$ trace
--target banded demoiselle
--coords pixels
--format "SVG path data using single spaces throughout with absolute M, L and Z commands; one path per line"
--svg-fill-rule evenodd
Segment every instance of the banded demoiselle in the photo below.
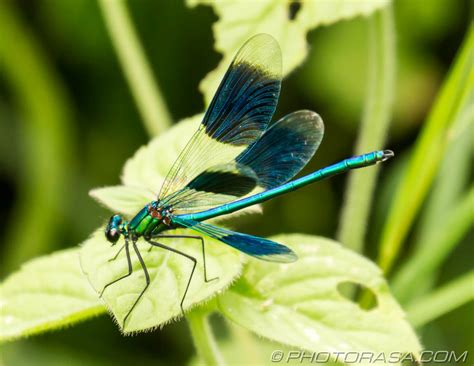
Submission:
M 124 237 L 124 244 L 112 260 L 125 248 L 129 272 L 105 286 L 100 295 L 111 285 L 131 275 L 132 267 L 129 246 L 131 244 L 145 274 L 146 284 L 123 320 L 123 326 L 150 284 L 150 277 L 145 263 L 136 244 L 139 238 L 143 238 L 153 247 L 158 247 L 182 256 L 193 262 L 189 278 L 180 303 L 181 311 L 197 264 L 197 259 L 181 251 L 156 241 L 165 238 L 188 238 L 200 241 L 204 271 L 204 281 L 208 282 L 219 278 L 207 279 L 204 235 L 213 238 L 251 256 L 268 261 L 285 263 L 294 261 L 298 258 L 290 248 L 270 240 L 228 230 L 203 222 L 262 202 L 312 183 L 347 171 L 372 165 L 386 160 L 394 155 L 390 150 L 380 150 L 349 158 L 289 182 L 310 160 L 319 146 L 323 137 L 324 125 L 319 115 L 309 110 L 293 112 L 270 125 L 279 97 L 282 75 L 281 51 L 277 42 L 271 35 L 258 34 L 247 41 L 236 54 L 203 118 L 202 122 L 173 165 L 167 175 L 156 200 L 149 203 L 128 222 L 119 215 L 112 216 L 105 230 L 106 239 L 114 246 L 120 238 Z M 177 228 L 187 228 L 195 231 L 197 235 L 175 235 L 166 232 Z

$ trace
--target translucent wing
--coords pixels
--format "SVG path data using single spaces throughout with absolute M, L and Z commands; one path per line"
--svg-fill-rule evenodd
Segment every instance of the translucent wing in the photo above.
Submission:
M 219 165 L 209 168 L 197 176 L 182 189 L 166 197 L 160 202 L 173 207 L 175 214 L 198 212 L 233 200 L 237 197 L 242 197 L 253 191 L 257 186 L 258 179 L 253 171 L 245 165 L 231 164 Z
M 323 138 L 324 126 L 320 116 L 313 112 L 304 110 L 292 113 L 284 117 L 275 123 L 256 141 L 229 163 L 211 167 L 201 173 L 182 189 L 165 198 L 165 202 L 175 208 L 175 214 L 198 212 L 229 202 L 238 198 L 283 184 L 299 172 L 313 156 Z
M 281 82 L 281 51 L 275 39 L 268 34 L 259 34 L 247 41 L 238 52 L 225 75 L 206 113 L 200 126 L 169 171 L 158 197 L 161 201 L 165 198 L 182 189 L 191 182 L 201 173 L 212 167 L 225 166 L 232 161 L 253 142 L 258 139 L 266 128 L 274 113 L 279 95 Z
M 284 117 L 274 124 L 263 134 L 261 138 L 236 158 L 236 162 L 240 165 L 250 168 L 258 178 L 258 185 L 266 189 L 270 189 L 286 182 L 295 176 L 307 163 L 311 159 L 321 143 L 324 133 L 324 125 L 322 120 L 319 115 L 314 112 L 307 110 L 302 110 L 290 114 Z
M 268 261 L 286 263 L 297 261 L 297 255 L 289 248 L 283 245 L 270 240 L 245 234 L 235 232 L 208 224 L 195 221 L 179 219 L 181 218 L 176 217 L 171 220 L 177 224 L 191 229 L 210 237 L 216 239 L 229 245 L 240 251 L 257 258 Z

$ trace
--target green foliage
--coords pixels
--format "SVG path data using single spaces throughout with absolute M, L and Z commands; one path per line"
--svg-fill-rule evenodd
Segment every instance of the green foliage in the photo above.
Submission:
M 208 313 L 204 308 L 204 311 L 195 311 L 189 314 L 187 318 L 191 333 L 196 346 L 197 356 L 207 365 L 215 366 L 225 364 L 224 360 L 220 352 L 216 341 L 213 335 L 212 329 L 209 320 Z
M 60 198 L 66 189 L 70 175 L 74 173 L 71 150 L 72 145 L 70 101 L 62 81 L 26 23 L 21 20 L 13 7 L 7 2 L 0 2 L 0 52 L 1 56 L 0 75 L 13 90 L 20 112 L 18 120 L 19 130 L 23 138 L 20 151 L 23 158 L 14 169 L 21 172 L 19 176 L 19 199 L 16 203 L 10 222 L 6 225 L 7 231 L 5 242 L 8 244 L 5 255 L 1 257 L 2 271 L 10 271 L 24 261 L 47 251 L 51 248 L 55 240 L 54 225 L 66 221 L 61 213 L 61 207 L 67 200 Z M 48 213 L 44 212 L 43 207 L 48 207 Z
M 474 281 L 474 271 L 470 271 L 429 294 L 413 302 L 407 309 L 410 322 L 416 327 L 420 327 L 426 324 L 440 316 L 449 312 L 467 303 L 474 301 L 474 295 L 472 288 Z
M 140 148 L 131 159 L 126 162 L 121 177 L 123 184 L 129 186 L 143 188 L 153 193 L 155 198 L 159 192 L 156 192 L 161 186 L 169 170 L 179 154 L 197 129 L 202 119 L 202 115 L 200 114 L 184 120 L 151 141 L 144 147 Z
M 355 154 L 361 154 L 366 151 L 375 150 L 385 145 L 386 136 L 391 120 L 395 72 L 395 36 L 392 11 L 391 7 L 386 8 L 374 14 L 369 20 L 370 32 L 369 31 L 370 40 L 369 44 L 367 92 L 365 109 L 355 149 Z M 367 228 L 366 223 L 369 215 L 380 165 L 376 167 L 359 172 L 354 171 L 349 173 L 349 180 L 345 195 L 345 203 L 342 210 L 338 239 L 341 243 L 358 252 L 362 252 Z
M 113 212 L 121 213 L 130 218 L 134 215 L 149 202 L 157 197 L 157 191 L 164 181 L 166 175 L 177 157 L 198 127 L 202 119 L 202 113 L 195 116 L 185 119 L 167 131 L 151 140 L 147 145 L 140 148 L 125 164 L 121 177 L 123 185 L 111 187 L 105 187 L 91 190 L 90 195 L 100 203 L 108 208 Z M 261 206 L 257 205 L 241 211 L 215 219 L 214 221 L 220 221 L 247 213 L 261 213 Z
M 310 237 L 287 236 L 275 240 L 301 249 L 300 260 L 295 264 L 284 266 L 252 260 L 247 267 L 243 282 L 252 284 L 256 281 L 247 279 L 248 273 L 261 276 L 275 276 L 275 286 L 289 274 L 301 279 L 301 286 L 292 289 L 296 291 L 319 288 L 330 292 L 301 294 L 297 296 L 328 296 L 332 291 L 337 301 L 331 305 L 331 313 L 337 313 L 339 304 L 341 314 L 352 314 L 358 307 L 341 297 L 336 290 L 338 283 L 345 280 L 363 284 L 371 288 L 380 298 L 382 310 L 387 302 L 387 310 L 394 318 L 382 318 L 386 324 L 390 320 L 402 328 L 388 328 L 395 333 L 405 331 L 405 326 L 385 283 L 380 276 L 380 272 L 369 262 L 329 241 Z M 125 165 L 122 180 L 129 185 L 95 190 L 91 194 L 109 207 L 130 215 L 140 209 L 149 197 L 149 188 L 159 186 L 172 163 L 198 121 L 197 117 L 182 122 L 140 149 Z M 150 272 L 151 284 L 122 331 L 128 333 L 155 327 L 168 322 L 182 313 L 179 306 L 193 264 L 185 258 L 157 248 L 148 253 L 149 245 L 143 241 L 139 241 L 138 246 Z M 200 244 L 183 239 L 162 240 L 164 243 L 193 256 L 198 259 L 198 264 L 184 307 L 188 308 L 209 298 L 230 285 L 240 271 L 241 260 L 238 252 L 214 240 L 206 238 L 206 256 L 209 277 L 219 276 L 219 280 L 209 283 L 203 281 L 203 270 Z M 108 262 L 120 248 L 119 244 L 112 247 L 105 238 L 102 230 L 98 230 L 82 246 L 80 258 L 81 268 L 98 294 L 106 284 L 127 273 L 127 261 L 123 251 L 116 261 Z M 137 258 L 132 251 L 133 265 L 133 275 L 111 286 L 104 294 L 103 299 L 121 327 L 125 316 L 146 283 Z M 240 310 L 228 310 L 229 299 L 238 294 L 242 285 L 237 285 L 233 291 L 218 300 L 223 310 L 232 319 L 236 317 L 244 319 L 246 311 L 239 301 L 229 301 Z M 365 324 L 371 328 L 381 321 L 380 317 L 367 315 L 378 314 L 378 310 L 367 314 L 361 309 L 358 326 Z M 343 333 L 337 327 L 331 331 L 330 337 L 340 342 L 351 342 L 343 337 Z M 46 257 L 42 268 L 58 268 L 54 275 L 65 279 L 59 272 L 60 267 Z M 77 251 L 67 251 L 63 263 L 69 263 L 77 259 Z M 29 324 L 18 326 L 17 336 L 29 331 Z M 62 319 L 70 318 L 75 312 L 69 312 L 66 307 L 60 313 Z M 301 344 L 290 338 L 286 343 L 308 349 L 308 344 Z M 166 140 L 169 147 L 167 153 L 159 154 Z M 23 276 L 36 276 L 30 269 L 26 275 L 23 270 L 18 273 Z M 76 277 L 81 278 L 77 264 L 68 270 L 76 269 Z M 286 329 L 281 329 L 277 334 L 284 339 Z M 314 277 L 314 285 L 307 286 L 309 277 Z M 267 336 L 271 330 L 258 326 Z M 267 300 L 259 298 L 257 309 Z M 17 285 L 17 291 L 22 292 L 22 283 Z M 50 327 L 47 322 L 42 324 L 43 329 Z M 254 326 L 247 324 L 248 329 L 256 330 Z M 315 261 L 314 269 L 307 265 Z M 41 298 L 31 302 L 41 304 Z M 56 305 L 61 309 L 61 302 L 57 300 Z M 250 293 L 262 290 L 256 287 Z M 344 275 L 348 267 L 354 268 Z M 87 285 L 83 278 L 82 288 Z M 402 336 L 407 340 L 414 338 Z M 314 330 L 320 332 L 319 326 Z M 65 289 L 70 288 L 64 283 Z M 322 279 L 318 279 L 317 272 Z M 416 351 L 416 347 L 409 350 Z
M 127 11 L 123 0 L 101 0 L 99 2 L 112 41 L 131 89 L 145 126 L 149 134 L 153 136 L 169 127 L 172 123 L 171 118 L 159 88 L 154 80 L 152 71 L 147 61 Z
M 317 26 L 326 25 L 360 15 L 369 15 L 374 11 L 389 4 L 389 0 L 357 1 L 350 1 L 344 0 L 332 1 L 318 0 L 303 2 L 294 20 L 290 19 L 289 14 L 290 1 L 267 0 L 255 2 L 250 7 L 248 1 L 242 0 L 229 2 L 221 1 L 197 0 L 188 0 L 188 4 L 192 6 L 203 4 L 212 6 L 219 17 L 219 21 L 214 24 L 214 32 L 216 40 L 215 48 L 224 55 L 218 67 L 207 75 L 200 85 L 200 89 L 204 95 L 206 103 L 209 103 L 221 79 L 237 49 L 254 34 L 261 33 L 271 34 L 279 43 L 284 56 L 283 71 L 284 75 L 288 74 L 303 62 L 307 54 L 307 47 L 306 36 L 309 31 Z
M 113 212 L 125 215 L 125 217 L 131 217 L 135 214 L 148 203 L 154 199 L 156 199 L 156 195 L 142 188 L 137 187 L 120 185 L 121 186 L 117 186 L 98 188 L 94 189 L 89 192 L 90 196 L 109 209 Z
M 401 350 L 416 354 L 420 349 L 417 339 L 404 318 L 403 313 L 391 295 L 379 269 L 369 261 L 328 239 L 297 235 L 288 235 L 272 238 L 292 247 L 301 258 L 293 264 L 281 265 L 252 260 L 246 265 L 243 277 L 227 291 L 217 297 L 219 308 L 230 319 L 267 338 L 296 347 L 311 350 L 328 350 L 341 344 L 348 350 L 361 349 L 364 345 L 374 351 Z M 127 272 L 126 260 L 123 255 L 113 262 L 107 262 L 119 248 L 113 247 L 104 239 L 102 230 L 98 230 L 81 248 L 81 268 L 77 261 L 78 251 L 73 249 L 35 260 L 25 266 L 2 285 L 3 322 L 2 339 L 9 339 L 59 327 L 104 312 L 103 306 L 82 275 L 80 267 L 98 293 L 104 285 Z M 171 253 L 157 249 L 147 252 L 147 243 L 138 242 L 151 276 L 151 286 L 125 326 L 124 332 L 131 332 L 159 326 L 180 315 L 179 303 L 191 269 L 189 261 Z M 240 256 L 238 252 L 212 240 L 207 240 L 207 263 L 209 276 L 218 275 L 220 280 L 206 284 L 203 280 L 202 262 L 200 260 L 184 307 L 198 304 L 229 285 L 240 270 Z M 134 258 L 132 276 L 110 287 L 104 294 L 105 303 L 120 323 L 144 285 L 144 278 L 138 260 Z M 377 308 L 367 311 L 343 297 L 338 290 L 338 285 L 347 281 L 367 286 L 377 295 Z M 200 245 L 193 245 L 188 241 L 175 239 L 170 244 L 200 259 Z M 363 339 L 352 332 L 354 328 L 365 330 Z
M 472 207 L 474 207 L 474 191 L 472 187 L 469 192 L 465 192 L 470 183 L 469 178 L 472 161 L 472 137 L 468 130 L 474 128 L 474 108 L 466 108 L 447 131 L 448 143 L 444 157 L 436 177 L 429 197 L 421 218 L 413 254 L 401 266 L 392 279 L 392 288 L 397 298 L 403 305 L 411 302 L 424 293 L 423 289 L 431 287 L 439 269 L 456 247 L 462 243 L 462 239 L 471 228 L 472 224 Z
M 157 327 L 168 322 L 174 318 L 181 316 L 180 302 L 185 290 L 193 265 L 191 261 L 179 255 L 157 248 L 148 252 L 150 245 L 143 241 L 138 241 L 138 248 L 143 257 L 151 277 L 150 286 L 128 319 L 126 324 L 123 323 L 124 318 L 145 286 L 145 278 L 137 257 L 131 247 L 133 275 L 109 287 L 103 294 L 103 299 L 125 334 Z M 208 283 L 204 282 L 204 276 L 201 246 L 200 242 L 187 239 L 160 239 L 162 243 L 184 252 L 198 259 L 196 270 L 183 306 L 185 310 L 209 298 L 230 285 L 240 271 L 240 253 L 214 240 L 206 238 L 206 263 L 209 279 L 218 276 L 219 279 Z M 90 239 L 86 241 L 81 252 L 81 267 L 97 293 L 101 292 L 105 285 L 127 273 L 128 269 L 125 252 L 114 261 L 109 261 L 120 248 L 112 247 L 105 237 L 102 230 L 98 230 Z M 175 230 L 169 234 L 191 234 L 187 230 Z
M 474 90 L 474 71 L 471 60 L 474 44 L 474 29 L 471 27 L 458 54 L 456 61 L 441 91 L 418 140 L 408 168 L 403 180 L 399 186 L 392 201 L 389 215 L 382 235 L 379 262 L 384 271 L 388 272 L 391 268 L 403 242 L 426 195 L 432 183 L 449 141 L 449 128 L 459 116 L 463 115 L 466 108 L 472 108 L 471 103 Z
M 415 239 L 415 253 L 404 261 L 396 277 L 390 279 L 395 295 L 391 293 L 381 270 L 369 260 L 326 238 L 298 234 L 277 236 L 273 239 L 290 246 L 299 254 L 299 262 L 281 265 L 249 259 L 223 244 L 206 238 L 207 274 L 220 280 L 204 283 L 201 248 L 197 241 L 168 239 L 163 243 L 196 257 L 198 264 L 184 307 L 200 362 L 215 364 L 238 362 L 266 364 L 273 350 L 343 351 L 408 352 L 418 355 L 422 347 L 411 326 L 420 327 L 472 300 L 472 271 L 426 294 L 436 283 L 438 271 L 470 227 L 473 190 L 466 192 L 472 149 L 466 131 L 472 127 L 473 113 L 471 107 L 474 74 L 469 56 L 472 51 L 473 33 L 471 29 L 416 144 L 407 169 L 401 166 L 398 190 L 392 195 L 382 243 L 382 268 L 387 271 L 406 242 L 409 230 L 417 224 L 417 212 L 424 212 Z M 81 248 L 65 250 L 30 261 L 0 284 L 0 341 L 6 341 L 66 326 L 109 310 L 119 325 L 146 283 L 143 272 L 132 248 L 133 275 L 108 288 L 101 300 L 98 294 L 106 284 L 128 272 L 124 253 L 110 263 L 122 243 L 112 247 L 99 228 Z M 294 19 L 290 19 L 290 1 L 259 1 L 211 2 L 207 0 L 187 0 L 190 5 L 209 4 L 219 18 L 214 27 L 215 49 L 223 54 L 222 63 L 202 81 L 200 88 L 209 101 L 235 50 L 255 33 L 264 32 L 274 35 L 282 47 L 286 75 L 302 64 L 307 52 L 306 35 L 315 27 L 384 9 L 371 17 L 371 62 L 368 67 L 369 85 L 365 98 L 366 112 L 357 151 L 382 147 L 390 113 L 394 56 L 389 1 L 302 1 Z M 7 59 L 6 75 L 30 113 L 24 115 L 36 125 L 28 141 L 40 164 L 29 166 L 32 173 L 51 161 L 53 174 L 31 175 L 31 181 L 45 187 L 45 194 L 38 189 L 41 208 L 54 213 L 58 204 L 58 185 L 63 179 L 56 169 L 66 161 L 67 134 L 57 122 L 68 117 L 61 89 L 35 45 L 20 27 L 16 27 L 20 47 L 4 48 Z M 139 149 L 125 165 L 119 185 L 94 189 L 89 194 L 112 211 L 130 217 L 155 197 L 171 165 L 197 127 L 202 117 L 201 113 L 177 124 Z M 102 0 L 100 4 L 105 23 L 146 127 L 153 134 L 169 125 L 169 116 L 123 1 Z M 149 245 L 140 239 L 138 247 L 151 274 L 151 284 L 122 331 L 128 334 L 164 325 L 181 315 L 180 303 L 192 266 L 190 260 L 157 248 L 148 253 Z M 332 105 L 351 104 L 350 109 L 360 105 L 361 78 L 345 79 L 347 74 L 341 71 L 354 58 L 335 48 L 332 37 L 315 55 L 328 67 L 320 69 L 314 61 L 299 79 L 321 94 L 337 90 L 327 98 L 336 100 Z M 360 179 L 349 187 L 347 194 L 362 200 L 364 204 L 351 202 L 352 212 L 340 221 L 348 223 L 342 241 L 361 249 L 376 175 L 375 171 L 353 173 Z M 411 64 L 412 77 L 404 76 L 399 87 L 404 95 L 401 116 L 421 106 L 420 95 L 427 99 L 429 94 L 412 88 L 413 84 L 420 84 L 413 70 L 434 69 L 424 59 L 413 57 L 400 63 L 404 71 Z M 33 243 L 43 247 L 51 228 L 34 205 L 19 222 L 24 230 L 14 229 L 20 236 L 17 254 L 25 249 L 23 235 L 34 237 Z M 342 292 L 341 284 L 361 284 L 376 296 L 375 307 L 367 311 Z M 216 312 L 242 327 L 231 325 L 228 339 L 214 338 L 208 314 Z M 421 19 L 413 38 L 433 36 L 437 18 L 431 11 L 428 21 Z M 15 17 L 0 5 L 0 29 L 15 29 Z M 110 150 L 105 146 L 93 159 L 111 160 Z M 352 43 L 358 67 L 364 67 L 357 42 Z M 421 79 L 424 91 L 434 75 L 427 73 Z M 426 207 L 421 206 L 436 176 L 436 181 Z M 50 129 L 41 128 L 42 120 L 52 120 Z M 337 43 L 354 41 L 345 34 Z M 397 301 L 407 306 L 407 318 Z M 108 129 L 107 138 L 119 132 Z M 51 102 L 51 95 L 57 95 L 56 106 Z M 40 130 L 39 140 L 30 139 Z M 257 207 L 246 212 L 258 212 Z
M 79 261 L 79 250 L 75 248 L 61 251 L 29 261 L 23 265 L 21 269 L 8 277 L 0 286 L 0 341 L 4 341 L 39 333 L 49 330 L 64 327 L 104 312 L 104 307 L 80 270 Z
M 422 349 L 415 334 L 406 320 L 403 312 L 391 294 L 380 270 L 373 263 L 329 239 L 295 234 L 278 236 L 270 239 L 289 245 L 300 256 L 297 262 L 280 266 L 260 261 L 252 260 L 245 268 L 243 275 L 230 290 L 218 298 L 219 307 L 224 314 L 238 324 L 268 339 L 295 347 L 312 351 L 331 352 L 335 349 L 342 351 L 411 352 L 416 355 Z M 377 306 L 369 310 L 361 309 L 358 304 L 346 299 L 337 287 L 345 281 L 366 286 L 377 296 Z
M 390 141 L 396 146 L 398 139 L 415 131 L 429 109 L 444 74 L 444 67 L 440 61 L 433 58 L 433 45 L 451 33 L 462 17 L 463 6 L 449 6 L 449 0 L 433 0 L 429 7 L 411 0 L 398 0 L 393 2 L 396 39 L 396 52 L 392 61 L 397 63 L 395 82 L 391 91 L 394 95 L 390 135 Z M 367 99 L 367 83 L 369 75 L 374 69 L 368 65 L 377 60 L 367 60 L 370 44 L 370 30 L 371 24 L 362 17 L 358 17 L 326 27 L 319 28 L 308 37 L 311 45 L 304 67 L 295 74 L 298 85 L 304 92 L 304 96 L 317 105 L 321 105 L 321 112 L 325 104 L 332 106 L 336 104 L 338 108 L 329 108 L 325 114 L 331 113 L 333 123 L 345 129 L 357 130 L 359 126 L 359 116 Z M 413 19 L 417 20 L 414 26 Z
M 229 327 L 230 339 L 219 339 L 217 344 L 221 352 L 224 364 L 235 365 L 275 365 L 276 361 L 271 359 L 275 351 L 282 351 L 286 357 L 291 351 L 296 352 L 295 348 L 280 344 L 257 336 L 244 328 L 229 322 L 225 324 Z M 285 364 L 294 365 L 307 365 L 314 364 L 310 358 L 311 352 L 305 352 L 307 358 L 303 359 L 284 360 Z M 203 358 L 198 356 L 190 362 L 189 366 L 201 366 L 206 364 L 203 360 Z M 329 366 L 338 365 L 342 365 L 339 363 L 328 361 L 323 364 Z M 327 357 L 321 357 L 325 360 Z
M 187 142 L 196 130 L 201 120 L 202 115 L 198 115 L 193 117 L 186 119 L 172 128 L 153 139 L 145 146 L 139 149 L 125 164 L 121 177 L 123 185 L 119 186 L 101 188 L 95 189 L 90 191 L 90 195 L 100 203 L 114 212 L 121 213 L 129 217 L 135 214 L 149 202 L 157 196 L 157 190 L 162 184 L 175 159 L 185 146 Z
M 420 291 L 419 284 L 416 280 L 419 278 L 432 279 L 434 274 L 466 234 L 472 228 L 473 222 L 474 192 L 474 188 L 470 188 L 472 189 L 463 197 L 454 203 L 454 207 L 449 210 L 449 214 L 445 218 L 439 225 L 432 227 L 429 235 L 419 244 L 409 260 L 405 262 L 393 280 L 393 290 L 401 303 L 406 303 L 412 301 Z

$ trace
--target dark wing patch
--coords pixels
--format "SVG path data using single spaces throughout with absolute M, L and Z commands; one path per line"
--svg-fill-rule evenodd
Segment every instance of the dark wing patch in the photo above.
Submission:
M 203 123 L 206 127 L 206 134 L 217 141 L 239 146 L 243 145 L 247 146 L 259 137 L 271 119 L 276 108 L 280 89 L 280 78 L 271 74 L 260 66 L 236 59 L 229 69 L 204 117 Z
M 251 168 L 233 163 L 230 164 L 212 167 L 200 174 L 190 182 L 187 186 L 162 200 L 162 204 L 172 206 L 176 213 L 201 211 L 231 201 L 237 197 L 242 197 L 253 191 L 257 186 L 257 177 Z
M 199 212 L 231 201 L 249 194 L 254 194 L 281 185 L 296 175 L 307 163 L 312 157 L 322 141 L 324 130 L 324 125 L 319 115 L 311 111 L 303 110 L 289 114 L 275 123 L 255 142 L 237 157 L 235 162 L 210 168 L 196 177 L 185 188 L 166 198 L 163 202 L 177 208 L 176 214 Z M 213 193 L 219 194 L 213 197 Z
M 318 148 L 322 140 L 324 132 L 324 125 L 321 118 L 317 113 L 307 110 L 301 110 L 290 114 L 284 117 L 275 123 L 263 134 L 261 138 L 254 143 L 247 149 L 237 157 L 236 161 L 239 165 L 243 165 L 247 166 L 253 170 L 258 178 L 258 185 L 265 189 L 269 189 L 280 185 L 286 182 L 295 176 L 308 162 L 311 159 Z
M 238 197 L 244 196 L 252 191 L 257 185 L 257 178 L 252 170 L 246 169 L 247 173 L 242 169 L 238 169 L 228 170 L 224 169 L 220 170 L 214 168 L 205 171 L 192 180 L 187 186 L 187 188 L 208 193 L 232 195 Z

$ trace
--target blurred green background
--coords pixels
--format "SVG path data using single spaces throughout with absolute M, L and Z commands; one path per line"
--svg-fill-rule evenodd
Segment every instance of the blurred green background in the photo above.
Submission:
M 2 278 L 29 258 L 79 244 L 110 215 L 88 196 L 88 191 L 94 187 L 118 184 L 122 165 L 137 149 L 149 140 L 113 49 L 97 3 L 91 0 L 5 1 L 14 17 L 21 20 L 23 31 L 35 45 L 35 54 L 49 69 L 46 75 L 40 76 L 23 48 L 22 37 L 1 40 L 0 59 L 15 57 L 16 68 L 0 66 L 0 182 L 1 206 L 0 249 Z M 386 148 L 396 151 L 397 158 L 384 165 L 380 177 L 366 245 L 366 255 L 376 258 L 381 225 L 397 180 L 444 77 L 463 39 L 472 9 L 468 1 L 432 0 L 399 0 L 394 3 L 397 61 L 396 92 L 392 123 Z M 363 109 L 366 92 L 368 41 L 367 19 L 360 17 L 313 30 L 308 36 L 310 54 L 305 63 L 284 80 L 275 119 L 297 109 L 313 109 L 322 116 L 326 125 L 325 138 L 316 157 L 306 168 L 308 172 L 351 155 Z M 141 0 L 128 3 L 133 20 L 174 122 L 203 111 L 204 105 L 198 86 L 200 80 L 216 66 L 221 57 L 213 48 L 212 24 L 218 19 L 212 9 L 204 6 L 189 8 L 181 1 L 163 1 Z M 185 321 L 169 325 L 161 330 L 124 339 L 108 316 L 103 316 L 69 329 L 46 334 L 3 346 L 2 357 L 5 365 L 127 365 L 184 363 L 193 355 L 192 343 Z M 347 176 L 340 176 L 264 204 L 264 215 L 244 217 L 235 224 L 241 231 L 263 236 L 289 232 L 300 232 L 335 237 Z M 473 352 L 473 307 L 471 303 L 435 321 L 420 332 L 425 349 L 469 350 Z M 472 268 L 472 232 L 455 250 L 441 268 L 436 283 L 444 283 Z M 410 243 L 415 231 L 406 243 L 400 263 L 410 254 Z

